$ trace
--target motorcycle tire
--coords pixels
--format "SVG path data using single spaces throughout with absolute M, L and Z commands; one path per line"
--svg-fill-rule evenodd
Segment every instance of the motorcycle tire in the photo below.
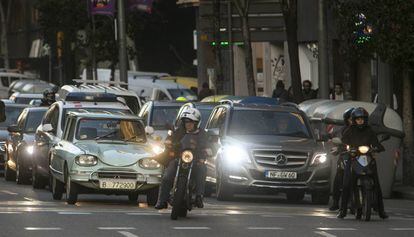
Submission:
M 182 217 L 184 212 L 186 216 L 187 209 L 185 205 L 185 197 L 187 185 L 187 179 L 185 178 L 180 177 L 177 182 L 176 187 L 173 198 L 173 202 L 171 214 L 171 219 L 176 221 L 178 217 Z
M 371 217 L 372 204 L 373 196 L 373 189 L 369 187 L 364 187 L 364 192 L 363 207 L 363 217 L 364 221 L 370 221 Z

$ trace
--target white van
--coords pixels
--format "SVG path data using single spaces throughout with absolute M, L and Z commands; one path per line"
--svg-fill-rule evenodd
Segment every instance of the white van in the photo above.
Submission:
M 4 71 L 0 71 L 0 81 L 1 79 L 0 86 L 0 98 L 7 98 L 10 96 L 8 91 L 11 84 L 14 81 L 22 79 L 31 79 L 35 78 L 31 75 L 22 74 L 13 72 Z

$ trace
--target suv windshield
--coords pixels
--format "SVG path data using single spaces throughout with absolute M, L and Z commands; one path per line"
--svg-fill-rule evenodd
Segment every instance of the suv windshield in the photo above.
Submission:
M 199 110 L 201 114 L 201 121 L 200 128 L 204 128 L 206 123 L 207 123 L 207 119 L 208 120 L 211 113 L 214 107 L 210 107 L 212 108 L 200 108 Z
M 308 138 L 310 136 L 307 128 L 301 115 L 296 113 L 273 111 L 245 110 L 235 110 L 232 115 L 231 121 L 229 127 L 229 135 L 262 135 L 285 136 Z
M 102 119 L 86 118 L 79 121 L 76 133 L 76 140 L 104 140 L 119 141 L 140 142 L 145 142 L 145 132 L 142 126 L 139 121 L 131 120 L 109 119 Z
M 172 125 L 180 108 L 181 107 L 177 107 L 170 106 L 166 107 L 155 107 L 153 108 L 153 112 L 151 117 L 150 126 L 154 127 L 154 129 L 167 129 L 166 125 Z
M 26 133 L 34 133 L 41 122 L 44 114 L 45 114 L 46 110 L 39 110 L 37 111 L 32 111 L 28 113 L 24 129 L 25 134 Z

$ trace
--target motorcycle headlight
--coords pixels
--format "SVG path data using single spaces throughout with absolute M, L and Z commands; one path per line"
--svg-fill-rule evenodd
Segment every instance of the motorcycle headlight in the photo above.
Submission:
M 224 157 L 227 163 L 228 162 L 230 164 L 251 163 L 251 161 L 247 152 L 244 148 L 234 145 L 229 145 L 224 147 Z
M 157 169 L 161 167 L 161 165 L 155 160 L 151 158 L 147 158 L 139 160 L 139 165 L 141 168 L 148 169 Z
M 75 163 L 80 166 L 93 166 L 97 165 L 98 161 L 98 158 L 96 156 L 90 155 L 80 155 L 75 158 Z
M 193 158 L 193 154 L 192 152 L 187 150 L 188 151 L 184 151 L 182 154 L 182 158 L 181 156 L 183 162 L 187 163 L 191 163 L 194 157 Z
M 318 165 L 326 163 L 327 159 L 327 153 L 315 153 L 312 159 L 311 164 L 312 165 Z
M 359 145 L 358 150 L 361 154 L 366 154 L 369 150 L 370 148 L 367 146 L 360 146 Z
M 157 155 L 158 155 L 164 152 L 165 149 L 166 148 L 158 144 L 153 144 L 152 147 L 152 151 Z
M 26 148 L 25 148 L 27 153 L 31 155 L 34 153 L 34 146 L 32 145 L 28 145 L 30 146 L 26 146 Z

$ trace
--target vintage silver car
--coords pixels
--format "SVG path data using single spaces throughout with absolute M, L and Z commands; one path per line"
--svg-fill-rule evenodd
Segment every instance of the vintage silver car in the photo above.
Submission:
M 142 122 L 137 116 L 108 113 L 87 113 L 71 112 L 67 117 L 65 129 L 63 133 L 62 140 L 52 147 L 50 151 L 50 164 L 52 192 L 54 200 L 60 200 L 65 192 L 67 204 L 75 204 L 79 194 L 90 193 L 97 193 L 123 195 L 128 195 L 130 201 L 136 203 L 140 194 L 146 194 L 148 205 L 155 205 L 158 195 L 158 188 L 161 178 L 162 166 L 153 159 L 159 149 L 157 145 L 147 141 L 145 129 Z

